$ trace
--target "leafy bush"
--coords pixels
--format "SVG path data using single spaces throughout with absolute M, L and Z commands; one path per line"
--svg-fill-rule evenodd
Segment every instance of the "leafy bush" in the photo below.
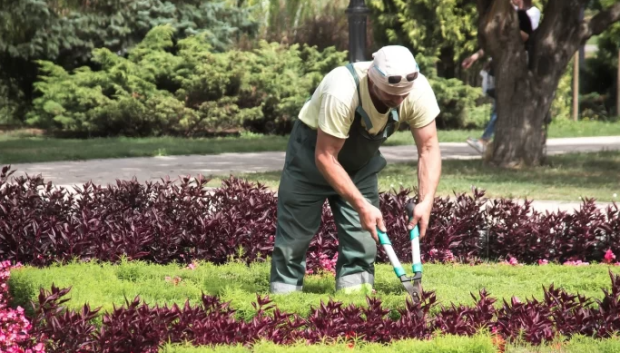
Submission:
M 572 60 L 567 66 L 567 67 L 558 84 L 553 101 L 550 108 L 551 120 L 567 120 L 572 119 L 572 101 L 573 69 Z
M 238 36 L 245 35 L 254 39 L 259 27 L 258 20 L 250 15 L 250 10 L 229 4 L 224 0 L 178 0 L 174 1 L 156 0 L 51 1 L 43 0 L 1 1 L 0 2 L 0 22 L 7 25 L 0 27 L 0 68 L 0 80 L 8 82 L 15 81 L 15 85 L 11 85 L 10 97 L 12 103 L 18 105 L 18 110 L 13 112 L 12 119 L 23 123 L 25 112 L 34 99 L 33 84 L 37 80 L 38 70 L 35 60 L 48 60 L 68 70 L 83 65 L 92 65 L 91 58 L 93 48 L 106 48 L 115 53 L 123 55 L 143 39 L 149 30 L 159 25 L 168 24 L 176 29 L 175 40 L 199 33 L 216 51 L 224 51 L 231 47 Z M 18 95 L 24 95 L 24 99 L 19 99 Z
M 177 184 L 167 178 L 161 182 L 140 184 L 136 180 L 120 181 L 106 188 L 88 183 L 74 194 L 45 182 L 41 176 L 16 177 L 9 184 L 10 168 L 4 167 L 0 176 L 0 258 L 40 266 L 77 259 L 95 259 L 114 262 L 124 256 L 159 263 L 179 262 L 188 263 L 195 259 L 224 264 L 231 256 L 247 262 L 263 260 L 272 253 L 275 232 L 277 197 L 265 187 L 231 177 L 221 187 L 211 191 L 204 188 L 206 179 L 182 177 Z M 528 203 L 523 205 L 501 198 L 485 208 L 484 192 L 474 189 L 473 195 L 458 194 L 455 199 L 436 198 L 424 244 L 424 261 L 477 261 L 481 259 L 505 259 L 512 257 L 530 263 L 542 260 L 563 262 L 570 261 L 604 261 L 607 251 L 620 255 L 620 211 L 615 203 L 603 211 L 595 207 L 594 200 L 585 199 L 580 209 L 571 214 L 561 211 L 543 214 L 531 209 Z M 410 253 L 406 229 L 404 206 L 409 199 L 410 190 L 402 189 L 398 192 L 380 194 L 381 210 L 398 255 L 405 259 Z M 319 270 L 321 261 L 334 259 L 338 247 L 337 234 L 328 206 L 324 203 L 323 222 L 309 249 L 308 270 Z M 379 251 L 379 261 L 388 262 L 384 254 Z
M 617 121 L 620 116 L 614 113 L 615 94 L 606 93 L 604 94 L 600 94 L 596 92 L 591 92 L 591 93 L 580 95 L 580 110 L 579 119 L 582 121 L 602 121 L 613 122 Z
M 436 96 L 441 111 L 436 121 L 437 125 L 439 129 L 456 129 L 468 127 L 467 122 L 471 120 L 470 115 L 478 113 L 474 109 L 476 106 L 476 100 L 481 97 L 481 89 L 472 87 L 455 78 L 448 79 L 437 77 L 429 80 Z
M 456 129 L 460 128 L 471 127 L 472 114 L 480 114 L 476 109 L 476 103 L 483 95 L 481 89 L 464 84 L 461 80 L 453 78 L 448 79 L 443 77 L 438 77 L 436 65 L 437 60 L 430 56 L 414 52 L 421 71 L 428 79 L 437 99 L 439 107 L 441 111 L 436 121 L 439 129 Z M 483 107 L 489 107 L 489 104 L 484 104 Z M 485 122 L 490 118 L 487 114 Z
M 439 76 L 447 78 L 460 77 L 460 60 L 478 49 L 477 30 L 477 21 L 478 17 L 475 3 L 467 0 L 443 0 L 439 1 L 425 0 L 404 1 L 400 0 L 369 0 L 367 5 L 371 11 L 371 21 L 373 28 L 374 38 L 373 42 L 378 46 L 389 44 L 402 44 L 412 48 L 416 56 L 423 55 L 438 60 L 437 64 Z
M 250 52 L 232 51 L 214 53 L 202 33 L 173 43 L 174 28 L 167 25 L 154 28 L 138 46 L 131 50 L 126 59 L 104 48 L 93 50 L 93 61 L 100 65 L 101 70 L 92 70 L 87 67 L 76 69 L 72 75 L 59 66 L 47 61 L 40 61 L 43 76 L 35 86 L 42 96 L 34 100 L 34 108 L 27 119 L 30 124 L 49 129 L 90 136 L 111 135 L 141 136 L 170 134 L 187 136 L 202 135 L 210 132 L 240 128 L 244 123 L 251 125 L 257 121 L 263 126 L 269 123 L 268 132 L 276 132 L 295 118 L 304 100 L 309 97 L 323 74 L 344 61 L 344 54 L 328 48 L 320 54 L 315 48 L 296 45 L 289 47 L 261 42 L 259 48 Z
M 580 106 L 580 114 L 581 118 L 591 120 L 614 120 L 620 116 L 620 112 L 616 111 L 616 99 L 618 90 L 616 79 L 619 66 L 618 59 L 618 52 L 620 49 L 620 43 L 618 39 L 620 35 L 620 23 L 615 22 L 609 28 L 598 36 L 596 42 L 597 50 L 593 57 L 586 58 L 580 82 Z M 608 8 L 617 2 L 614 0 L 599 0 L 592 3 L 593 10 L 600 10 Z
M 620 329 L 620 277 L 610 272 L 611 290 L 603 289 L 603 300 L 594 300 L 581 296 L 577 296 L 551 286 L 543 288 L 545 300 L 528 299 L 524 303 L 514 296 L 498 310 L 493 305 L 496 300 L 482 289 L 477 296 L 472 294 L 473 306 L 456 306 L 446 307 L 437 303 L 434 291 L 425 291 L 419 304 L 408 303 L 394 317 L 377 297 L 368 297 L 366 306 L 345 305 L 332 299 L 312 309 L 307 317 L 280 311 L 268 296 L 258 295 L 254 306 L 256 313 L 250 321 L 236 319 L 233 307 L 218 297 L 202 294 L 200 305 L 193 305 L 186 301 L 184 305 L 149 306 L 137 296 L 112 312 L 103 314 L 101 327 L 96 327 L 93 320 L 99 309 L 93 309 L 86 303 L 79 312 L 65 307 L 70 289 L 53 286 L 49 292 L 41 287 L 38 299 L 32 303 L 34 311 L 32 338 L 46 343 L 47 352 L 66 352 L 78 349 L 82 352 L 123 352 L 127 351 L 156 352 L 160 345 L 188 342 L 197 345 L 242 344 L 250 346 L 256 342 L 265 340 L 282 345 L 302 341 L 308 344 L 324 342 L 343 341 L 353 345 L 357 341 L 385 343 L 406 339 L 430 339 L 436 334 L 445 334 L 474 337 L 481 329 L 493 334 L 501 342 L 505 340 L 525 342 L 536 345 L 552 341 L 558 336 L 586 335 L 595 338 L 610 338 Z M 434 306 L 441 310 L 435 315 L 429 315 Z

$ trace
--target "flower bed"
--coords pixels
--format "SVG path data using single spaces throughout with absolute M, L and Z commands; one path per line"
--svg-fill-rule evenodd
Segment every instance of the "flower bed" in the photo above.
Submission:
M 277 215 L 277 196 L 264 187 L 231 176 L 221 187 L 211 191 L 203 187 L 207 179 L 183 177 L 177 185 L 167 178 L 157 183 L 130 181 L 120 181 L 106 188 L 88 183 L 75 194 L 55 188 L 40 177 L 18 177 L 9 182 L 12 171 L 5 166 L 0 174 L 0 258 L 38 266 L 75 259 L 84 260 L 118 261 L 122 256 L 159 263 L 181 262 L 186 264 L 198 259 L 222 264 L 233 258 L 247 262 L 262 261 L 272 253 Z M 555 262 L 566 263 L 605 261 L 605 255 L 611 253 L 620 254 L 620 213 L 616 203 L 601 212 L 590 199 L 584 200 L 580 209 L 571 214 L 564 212 L 540 213 L 532 209 L 529 202 L 522 205 L 507 199 L 494 200 L 487 206 L 483 191 L 473 190 L 472 195 L 458 194 L 454 199 L 436 198 L 428 231 L 422 246 L 424 262 L 478 262 L 483 259 L 504 261 L 512 258 L 521 263 Z M 410 190 L 402 189 L 398 192 L 382 193 L 380 197 L 382 214 L 397 254 L 404 260 L 410 256 L 409 242 L 405 226 L 404 205 L 408 201 Z M 322 223 L 308 250 L 308 271 L 314 272 L 334 264 L 338 245 L 336 229 L 327 203 L 323 208 Z M 386 255 L 379 250 L 378 262 L 388 262 Z
M 8 261 L 2 261 L 0 264 L 0 352 L 7 353 L 33 353 L 37 352 L 46 353 L 45 348 L 42 343 L 31 340 L 31 336 L 32 326 L 29 320 L 25 317 L 23 308 L 18 306 L 15 310 L 8 305 L 11 299 L 9 293 L 8 282 L 10 275 L 10 271 L 20 267 L 20 263 L 14 266 Z
M 288 345 L 301 341 L 313 344 L 323 342 L 370 342 L 390 344 L 405 339 L 429 340 L 444 334 L 473 338 L 480 330 L 497 342 L 541 344 L 581 335 L 594 338 L 610 338 L 620 329 L 620 275 L 608 272 L 612 285 L 604 285 L 602 296 L 570 293 L 553 285 L 544 287 L 540 299 L 521 300 L 514 296 L 491 296 L 486 290 L 481 290 L 468 301 L 438 300 L 438 295 L 451 289 L 468 294 L 467 286 L 457 283 L 443 285 L 439 294 L 427 289 L 420 307 L 425 313 L 423 319 L 414 315 L 419 307 L 404 303 L 405 295 L 385 295 L 399 287 L 397 281 L 391 280 L 388 288 L 384 282 L 389 274 L 389 265 L 382 265 L 377 275 L 381 284 L 378 295 L 363 296 L 365 302 L 348 303 L 325 295 L 325 300 L 308 301 L 310 293 L 270 298 L 257 292 L 264 292 L 268 284 L 248 288 L 234 300 L 223 299 L 220 295 L 203 294 L 192 295 L 192 303 L 184 292 L 195 283 L 202 288 L 217 279 L 243 289 L 263 277 L 267 272 L 256 273 L 256 266 L 247 270 L 254 275 L 246 276 L 242 264 L 217 266 L 202 264 L 192 267 L 157 266 L 133 261 L 119 265 L 73 264 L 48 269 L 24 268 L 14 271 L 15 280 L 10 282 L 14 291 L 24 294 L 24 288 L 30 288 L 32 301 L 32 328 L 29 333 L 34 341 L 47 343 L 47 352 L 73 352 L 80 346 L 80 352 L 155 352 L 160 344 L 188 342 L 193 345 L 248 345 L 265 340 L 280 345 Z M 495 280 L 515 274 L 526 271 L 536 271 L 536 266 L 517 267 L 495 264 L 485 272 L 485 266 L 460 266 L 432 265 L 429 273 L 440 272 L 429 276 L 427 283 L 451 281 L 449 274 L 471 278 L 499 272 Z M 554 265 L 539 270 L 568 287 L 593 288 L 601 285 L 589 282 L 603 271 L 616 268 L 602 265 L 572 268 Z M 118 298 L 118 293 L 128 293 L 129 299 L 122 305 L 101 307 L 101 293 L 111 293 L 110 287 L 119 288 L 112 296 Z M 77 292 L 70 293 L 70 287 L 46 284 L 69 277 L 69 283 L 75 283 Z M 109 288 L 102 291 L 93 289 L 98 281 Z M 78 304 L 66 299 L 68 294 L 80 299 Z M 144 300 L 135 292 L 152 294 Z M 107 280 L 105 273 L 116 277 L 117 281 Z M 334 277 L 326 274 L 332 286 Z M 479 283 L 471 283 L 470 287 L 478 288 Z M 173 299 L 161 304 L 161 298 Z M 151 296 L 155 293 L 159 295 L 158 300 Z M 245 312 L 240 316 L 237 308 Z M 135 284 L 134 291 L 128 284 Z M 530 297 L 521 293 L 520 298 Z

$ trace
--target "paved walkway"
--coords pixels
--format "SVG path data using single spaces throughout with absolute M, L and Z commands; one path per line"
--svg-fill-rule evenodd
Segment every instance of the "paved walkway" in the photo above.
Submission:
M 39 174 L 56 185 L 68 185 L 81 184 L 90 180 L 97 184 L 115 183 L 116 179 L 126 180 L 135 176 L 138 181 L 158 181 L 167 175 L 175 179 L 180 175 L 221 175 L 238 174 L 246 172 L 261 172 L 282 170 L 285 152 L 263 152 L 259 153 L 225 153 L 217 155 L 199 155 L 106 159 L 100 159 L 83 161 L 13 164 L 12 169 L 16 170 L 15 175 L 25 174 L 34 175 Z M 607 149 L 620 150 L 620 135 L 611 137 L 548 139 L 548 154 L 552 155 L 573 152 L 591 152 Z M 442 159 L 480 159 L 480 154 L 465 143 L 441 143 Z M 411 162 L 417 160 L 417 151 L 415 145 L 382 147 L 381 151 L 389 163 L 400 162 Z
M 40 174 L 47 180 L 58 186 L 68 186 L 79 185 L 91 180 L 96 184 L 105 185 L 115 183 L 116 179 L 126 180 L 136 177 L 139 182 L 149 181 L 157 181 L 166 176 L 176 179 L 180 175 L 225 175 L 255 172 L 277 171 L 282 169 L 284 158 L 284 152 L 263 152 L 259 153 L 227 153 L 216 155 L 199 155 L 109 159 L 103 159 L 83 161 L 16 164 L 12 166 L 16 176 L 25 174 L 34 175 Z M 547 145 L 548 155 L 554 155 L 571 152 L 592 152 L 604 150 L 620 150 L 620 136 L 608 137 L 549 139 Z M 442 159 L 479 159 L 480 155 L 465 143 L 441 143 Z M 414 145 L 407 146 L 388 146 L 380 149 L 389 163 L 400 162 L 411 162 L 417 160 L 417 151 Z M 555 210 L 559 208 L 569 210 L 578 207 L 579 203 L 568 203 L 539 201 L 535 208 Z

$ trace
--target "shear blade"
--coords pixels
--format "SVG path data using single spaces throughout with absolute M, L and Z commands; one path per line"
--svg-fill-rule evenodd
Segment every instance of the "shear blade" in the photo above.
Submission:
M 420 304 L 421 300 L 422 291 L 421 284 L 421 280 L 414 280 L 413 283 L 410 281 L 404 281 L 402 282 L 405 288 L 409 294 L 412 300 L 412 304 Z M 424 315 L 423 311 L 420 307 L 416 312 L 416 314 L 419 319 L 423 319 Z
M 412 285 L 412 282 L 408 281 L 404 282 L 402 282 L 406 290 L 409 294 L 414 302 L 415 303 L 419 303 L 421 300 L 421 283 L 418 282 L 420 281 L 415 281 Z

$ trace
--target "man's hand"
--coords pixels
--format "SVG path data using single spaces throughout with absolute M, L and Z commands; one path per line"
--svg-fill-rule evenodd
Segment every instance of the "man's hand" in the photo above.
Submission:
M 477 59 L 478 59 L 477 54 L 473 54 L 465 59 L 462 63 L 462 67 L 465 69 L 469 69 Z
M 379 209 L 370 203 L 366 203 L 359 212 L 360 220 L 362 228 L 370 232 L 374 240 L 378 242 L 378 235 L 376 230 L 377 226 L 382 232 L 386 232 L 386 230 L 383 219 L 382 215 Z
M 419 226 L 420 234 L 420 238 L 422 238 L 426 235 L 426 231 L 429 223 L 430 215 L 432 209 L 433 203 L 428 201 L 427 201 L 416 204 L 416 205 L 413 211 L 413 217 L 409 222 L 407 227 L 410 231 L 417 225 Z
M 483 56 L 484 52 L 481 48 L 480 50 L 468 57 L 462 62 L 462 67 L 465 69 L 469 69 L 477 60 Z

